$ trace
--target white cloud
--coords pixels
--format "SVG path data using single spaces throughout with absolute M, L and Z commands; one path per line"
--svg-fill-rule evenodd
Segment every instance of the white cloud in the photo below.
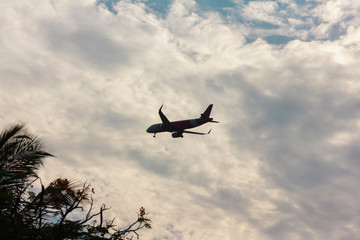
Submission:
M 295 40 L 281 46 L 271 45 L 260 39 L 247 44 L 244 36 L 251 34 L 262 37 L 277 33 L 305 39 L 316 31 L 308 27 L 301 28 L 302 33 L 295 33 L 299 26 L 313 23 L 313 19 L 293 2 L 288 3 L 285 13 L 279 13 L 274 1 L 260 4 L 252 2 L 246 9 L 249 18 L 281 25 L 279 30 L 257 31 L 235 22 L 228 24 L 215 13 L 200 13 L 194 1 L 175 1 L 163 20 L 147 10 L 147 5 L 121 1 L 115 6 L 116 15 L 94 2 L 78 1 L 53 2 L 44 0 L 33 3 L 19 1 L 2 3 L 0 16 L 1 52 L 0 66 L 1 125 L 20 120 L 25 121 L 46 141 L 49 148 L 58 158 L 48 160 L 42 173 L 47 182 L 58 176 L 88 179 L 94 185 L 98 202 L 112 206 L 111 216 L 118 215 L 120 224 L 130 221 L 142 204 L 152 215 L 154 229 L 143 233 L 144 238 L 201 239 L 323 239 L 356 238 L 359 223 L 356 212 L 359 196 L 356 191 L 359 180 L 358 147 L 359 69 L 359 27 L 352 12 L 333 13 L 344 21 L 345 32 L 337 39 L 307 42 Z M 209 103 L 214 103 L 213 116 L 220 124 L 202 126 L 199 131 L 214 130 L 206 137 L 188 135 L 183 139 L 172 139 L 169 134 L 159 134 L 155 139 L 144 131 L 150 124 L 160 121 L 156 111 L 164 103 L 163 110 L 170 120 L 197 117 Z M 321 5 L 332 13 L 332 8 L 321 3 L 314 11 L 320 14 Z M 328 36 L 329 29 L 325 27 L 320 39 Z M 284 16 L 291 16 L 287 26 Z M 293 16 L 288 9 L 295 9 Z
M 265 22 L 276 25 L 282 25 L 283 23 L 281 18 L 276 15 L 276 13 L 278 9 L 278 3 L 273 1 L 264 1 L 258 2 L 252 1 L 254 2 L 250 2 L 246 5 L 242 11 L 242 15 L 246 18 L 250 20 L 262 21 Z
M 240 1 L 234 1 L 237 5 L 237 11 L 228 11 L 233 14 L 228 19 L 240 19 L 248 30 L 245 33 L 247 38 L 254 40 L 260 37 L 269 41 L 269 38 L 276 37 L 281 40 L 276 40 L 273 42 L 282 43 L 286 43 L 293 39 L 299 39 L 309 41 L 316 39 L 321 39 L 336 40 L 345 34 L 349 26 L 359 26 L 359 20 L 358 14 L 359 10 L 359 4 L 352 1 L 307 1 L 300 3 L 293 1 L 252 1 L 248 2 Z
M 351 0 L 341 1 L 337 0 L 335 1 L 329 1 L 316 7 L 314 10 L 315 14 L 316 12 L 320 18 L 325 22 L 334 23 L 338 23 L 342 21 L 346 21 L 347 18 L 352 18 L 357 16 L 358 10 L 360 6 L 359 2 L 349 1 Z
M 313 9 L 313 14 L 319 18 L 320 24 L 313 29 L 312 34 L 314 34 L 317 39 L 337 38 L 345 32 L 351 26 L 359 26 L 359 22 L 358 13 L 360 9 L 360 5 L 358 2 L 350 1 L 329 1 L 322 4 Z

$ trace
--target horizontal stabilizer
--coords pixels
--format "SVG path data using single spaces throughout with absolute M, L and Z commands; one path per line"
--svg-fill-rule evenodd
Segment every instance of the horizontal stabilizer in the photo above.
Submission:
M 195 134 L 200 135 L 205 135 L 210 134 L 211 130 L 211 128 L 208 133 L 202 133 L 198 132 L 188 131 L 184 130 L 183 133 Z

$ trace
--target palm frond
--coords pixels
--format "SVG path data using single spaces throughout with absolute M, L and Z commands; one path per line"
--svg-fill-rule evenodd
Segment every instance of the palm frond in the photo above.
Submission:
M 24 130 L 25 126 L 24 124 L 15 124 L 7 129 L 3 130 L 1 134 L 0 135 L 0 148 L 2 148 L 5 143 L 10 139 L 16 135 L 18 133 L 23 130 Z
M 36 136 L 29 134 L 26 130 L 24 124 L 15 124 L 2 132 L 0 135 L 0 186 L 2 187 L 16 184 L 31 177 L 37 176 L 35 171 L 43 164 L 43 159 L 48 156 L 54 156 L 46 152 L 43 149 L 42 141 Z

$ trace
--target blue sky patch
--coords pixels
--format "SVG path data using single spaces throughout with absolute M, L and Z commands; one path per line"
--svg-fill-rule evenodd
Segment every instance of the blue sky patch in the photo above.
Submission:
M 114 6 L 121 0 L 97 0 L 97 4 L 99 5 L 100 4 L 104 4 L 108 9 L 110 11 L 115 14 L 117 14 L 117 12 L 114 8 Z
M 281 44 L 285 44 L 292 40 L 296 39 L 295 38 L 281 35 L 270 35 L 272 36 L 264 37 L 264 39 L 265 41 L 270 44 L 277 44 L 275 45 Z
M 217 1 L 219 0 L 197 0 L 196 2 L 198 6 L 201 10 L 208 11 L 216 11 L 220 13 L 221 14 L 225 14 L 227 13 L 229 8 L 233 8 L 237 6 L 236 5 L 233 1 L 229 0 Z

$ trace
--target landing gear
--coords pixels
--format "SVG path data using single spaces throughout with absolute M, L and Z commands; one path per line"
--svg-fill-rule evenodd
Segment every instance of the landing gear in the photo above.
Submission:
M 155 139 L 156 135 L 155 137 L 156 133 L 155 132 L 153 136 Z

